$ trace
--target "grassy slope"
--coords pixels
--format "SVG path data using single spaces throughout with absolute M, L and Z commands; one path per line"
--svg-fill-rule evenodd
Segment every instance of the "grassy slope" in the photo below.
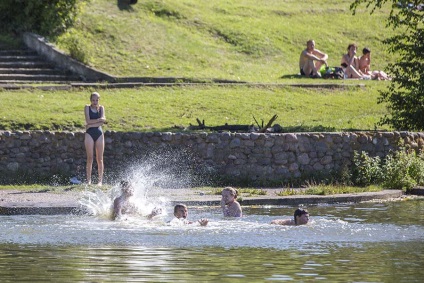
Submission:
M 128 76 L 168 76 L 204 78 L 238 79 L 249 81 L 294 83 L 322 83 L 324 80 L 300 79 L 280 79 L 281 75 L 297 74 L 298 57 L 308 38 L 315 38 L 318 48 L 330 54 L 329 65 L 338 65 L 341 56 L 349 42 L 356 41 L 360 46 L 367 45 L 373 50 L 374 68 L 383 69 L 394 58 L 383 49 L 381 42 L 391 32 L 383 26 L 388 10 L 382 10 L 371 16 L 363 11 L 352 17 L 349 8 L 350 1 L 241 0 L 237 1 L 171 0 L 144 0 L 126 10 L 118 8 L 117 1 L 101 0 L 90 0 L 75 29 L 58 39 L 58 44 L 64 49 L 72 38 L 85 54 L 89 54 L 91 64 L 97 68 L 115 75 Z M 368 86 L 364 89 L 333 90 L 292 88 L 202 87 L 162 88 L 156 89 L 149 88 L 114 90 L 101 90 L 102 104 L 106 105 L 109 130 L 126 131 L 171 130 L 174 125 L 187 126 L 198 118 L 206 121 L 206 125 L 213 126 L 225 124 L 250 124 L 254 122 L 253 117 L 266 122 L 275 114 L 279 115 L 277 122 L 287 131 L 337 131 L 354 129 L 373 130 L 380 117 L 386 113 L 384 105 L 377 104 L 378 90 L 387 86 L 387 82 L 363 81 Z M 90 90 L 66 92 L 23 91 L 0 91 L 0 129 L 83 129 L 83 105 L 87 104 Z M 336 81 L 341 84 L 352 83 L 348 81 Z
M 333 66 L 339 65 L 340 59 L 349 43 L 357 42 L 361 50 L 366 44 L 373 52 L 373 67 L 383 70 L 392 58 L 386 51 L 381 42 L 392 31 L 384 27 L 388 11 L 384 9 L 372 15 L 362 9 L 356 16 L 352 16 L 349 7 L 351 1 L 311 0 L 307 1 L 287 0 L 240 0 L 236 1 L 218 0 L 210 1 L 200 0 L 144 0 L 126 10 L 118 8 L 117 1 L 101 0 L 91 0 L 74 30 L 58 39 L 59 47 L 67 49 L 66 39 L 72 38 L 87 56 L 89 62 L 92 66 L 115 75 L 126 76 L 165 76 L 230 79 L 257 82 L 282 82 L 281 76 L 298 73 L 298 56 L 309 38 L 315 39 L 317 48 L 329 54 L 329 64 Z

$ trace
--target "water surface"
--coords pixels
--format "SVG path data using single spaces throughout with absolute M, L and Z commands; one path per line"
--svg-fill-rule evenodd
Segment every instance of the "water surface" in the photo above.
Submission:
M 273 219 L 290 217 L 295 207 L 278 207 L 272 206 L 244 207 L 245 218 L 237 219 L 224 219 L 217 207 L 189 207 L 189 218 L 195 220 L 204 217 L 211 219 L 207 228 L 194 225 L 179 227 L 168 226 L 166 222 L 173 216 L 168 209 L 163 217 L 152 222 L 136 217 L 123 221 L 113 222 L 102 216 L 79 215 L 53 216 L 0 216 L 0 277 L 2 282 L 30 281 L 47 282 L 69 281 L 84 282 L 254 282 L 281 281 L 310 282 L 421 282 L 424 277 L 424 200 L 408 200 L 406 201 L 336 205 L 309 206 L 312 222 L 304 226 L 278 226 L 269 224 Z

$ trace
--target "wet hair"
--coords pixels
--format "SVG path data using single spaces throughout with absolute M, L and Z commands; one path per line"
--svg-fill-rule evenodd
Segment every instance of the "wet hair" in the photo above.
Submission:
M 125 180 L 121 180 L 120 183 L 120 185 L 122 192 L 126 192 L 127 193 L 131 191 L 132 190 L 131 183 L 129 181 Z
M 294 215 L 294 221 L 296 225 L 297 223 L 297 217 L 299 217 L 303 215 L 304 214 L 309 214 L 309 212 L 305 209 L 301 209 L 299 208 L 295 210 Z
M 124 188 L 129 186 L 130 185 L 129 181 L 125 180 L 121 180 L 120 183 L 121 188 Z
M 369 48 L 365 47 L 364 49 L 363 47 L 363 55 L 365 55 L 372 52 L 371 51 Z
M 176 204 L 174 207 L 174 215 L 176 213 L 179 208 L 187 209 L 187 206 L 183 204 Z
M 231 187 L 225 187 L 222 191 L 222 192 L 227 191 L 231 193 L 231 195 L 232 195 L 236 198 L 237 198 L 238 192 L 237 190 Z
M 347 50 L 348 50 L 353 46 L 357 48 L 357 45 L 355 43 L 351 43 L 350 45 L 349 43 Z

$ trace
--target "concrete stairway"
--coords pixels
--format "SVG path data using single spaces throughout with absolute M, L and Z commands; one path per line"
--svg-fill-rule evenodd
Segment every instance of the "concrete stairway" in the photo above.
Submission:
M 79 76 L 62 70 L 53 64 L 44 59 L 35 52 L 28 49 L 7 49 L 0 45 L 0 85 L 10 84 L 14 85 L 15 84 L 68 84 L 74 82 L 81 82 L 82 80 Z

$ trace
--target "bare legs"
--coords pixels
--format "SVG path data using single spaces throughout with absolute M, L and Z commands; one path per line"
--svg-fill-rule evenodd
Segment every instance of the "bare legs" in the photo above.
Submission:
M 98 181 L 98 185 L 101 186 L 102 184 L 103 175 L 104 169 L 103 157 L 104 149 L 104 135 L 101 135 L 97 140 L 95 144 L 96 152 L 96 159 L 98 167 L 98 176 L 99 174 Z
M 327 64 L 320 61 L 308 60 L 302 68 L 303 71 L 306 76 L 309 77 L 310 75 L 315 76 L 320 76 L 319 71 L 324 63 L 326 66 Z
M 98 185 L 101 186 L 102 184 L 103 175 L 104 169 L 103 159 L 104 147 L 104 135 L 102 135 L 98 138 L 96 142 L 94 142 L 92 138 L 89 134 L 85 133 L 85 140 L 84 140 L 86 151 L 87 157 L 86 168 L 86 172 L 87 184 L 91 184 L 92 167 L 93 163 L 94 155 L 94 148 L 96 151 L 96 158 L 98 169 L 99 178 L 98 179 Z
M 361 78 L 364 76 L 362 75 L 351 65 L 350 65 L 346 68 L 346 72 L 345 70 L 347 76 L 349 77 L 347 78 L 354 78 L 356 79 Z

